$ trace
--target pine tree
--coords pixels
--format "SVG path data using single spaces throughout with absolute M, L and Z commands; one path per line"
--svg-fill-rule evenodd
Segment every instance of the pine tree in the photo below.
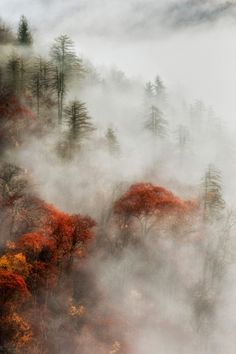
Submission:
M 211 217 L 218 218 L 224 208 L 225 204 L 222 194 L 222 186 L 221 175 L 220 171 L 216 169 L 213 165 L 209 165 L 206 171 L 202 181 L 203 197 L 203 205 L 204 213 L 205 217 Z
M 17 55 L 13 53 L 9 59 L 6 66 L 7 70 L 7 84 L 12 92 L 17 95 L 18 94 L 20 93 L 20 89 L 21 85 L 20 86 L 21 72 L 21 68 L 20 59 Z
M 152 105 L 149 112 L 147 120 L 145 124 L 145 128 L 147 129 L 156 137 L 164 138 L 166 136 L 167 132 L 167 122 L 164 118 L 163 116 L 163 112 L 158 108 L 156 106 Z
M 73 43 L 71 39 L 67 35 L 63 35 L 55 39 L 55 43 L 53 45 L 51 49 L 51 57 L 55 66 L 55 71 L 54 78 L 53 87 L 57 94 L 58 106 L 58 117 L 59 125 L 62 121 L 64 103 L 64 100 L 67 89 L 67 83 L 73 72 L 79 71 L 79 72 L 83 71 L 81 62 L 76 56 Z
M 13 34 L 9 26 L 8 27 L 5 23 L 4 24 L 0 18 L 0 42 L 1 44 L 14 43 L 15 39 Z
M 189 135 L 188 130 L 185 126 L 181 125 L 179 125 L 175 133 L 178 147 L 179 147 L 180 151 L 183 151 L 186 147 L 187 144 L 189 140 Z
M 68 129 L 68 135 L 70 146 L 72 149 L 77 143 L 79 147 L 80 146 L 83 140 L 89 137 L 90 135 L 94 130 L 93 124 L 91 123 L 91 119 L 89 115 L 86 107 L 85 104 L 77 100 L 76 100 L 74 101 L 73 101 L 66 107 L 64 111 L 65 115 L 65 119 Z
M 155 82 L 153 86 L 155 93 L 158 99 L 163 100 L 164 100 L 166 95 L 165 92 L 166 89 L 160 77 L 158 75 L 155 80 Z
M 154 90 L 153 85 L 150 81 L 148 82 L 147 82 L 144 89 L 145 91 L 145 97 L 148 101 L 149 98 L 149 100 L 153 99 L 154 95 L 153 88 Z
M 33 65 L 31 77 L 30 86 L 33 95 L 36 99 L 37 111 L 38 117 L 40 114 L 40 110 L 41 102 L 43 99 L 47 99 L 49 94 L 51 90 L 52 70 L 51 64 L 45 61 L 40 57 L 35 60 L 35 61 Z
M 25 16 L 21 16 L 20 22 L 18 28 L 18 43 L 21 45 L 28 46 L 32 45 L 33 41 L 31 32 L 29 27 L 28 22 Z
M 19 56 L 16 53 L 12 53 L 6 65 L 6 73 L 7 85 L 12 92 L 17 95 L 20 95 L 25 92 L 28 82 L 27 61 L 23 58 Z
M 106 134 L 107 145 L 110 153 L 112 155 L 118 155 L 120 151 L 120 147 L 115 133 L 113 129 L 112 128 L 108 128 Z

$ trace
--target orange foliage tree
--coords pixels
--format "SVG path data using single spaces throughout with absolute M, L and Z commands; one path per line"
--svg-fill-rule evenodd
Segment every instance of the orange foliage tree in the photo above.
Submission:
M 69 266 L 71 265 L 73 257 L 79 249 L 82 250 L 88 243 L 93 237 L 93 233 L 92 229 L 96 224 L 94 220 L 87 216 L 81 216 L 80 214 L 70 215 L 60 211 L 50 205 L 46 205 L 47 212 L 47 219 L 44 224 L 44 228 L 43 232 L 47 234 L 49 238 L 53 240 L 55 245 L 55 251 L 57 259 L 57 263 L 60 264 L 64 262 Z
M 156 222 L 165 220 L 171 216 L 185 214 L 193 208 L 193 204 L 188 201 L 184 201 L 176 196 L 171 192 L 162 187 L 154 185 L 150 183 L 138 183 L 132 185 L 127 192 L 118 199 L 114 204 L 114 213 L 119 217 L 119 221 L 122 229 L 127 231 L 125 233 L 129 232 L 133 224 L 131 221 L 135 218 L 139 221 L 142 229 L 142 234 L 147 234 Z
M 20 303 L 26 299 L 29 295 L 29 291 L 28 290 L 25 282 L 22 276 L 18 275 L 6 270 L 0 270 L 0 308 L 3 309 L 6 304 Z

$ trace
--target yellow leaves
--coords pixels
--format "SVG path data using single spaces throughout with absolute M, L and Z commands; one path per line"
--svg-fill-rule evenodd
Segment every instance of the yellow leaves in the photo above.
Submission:
M 30 268 L 30 265 L 27 263 L 25 255 L 21 254 L 23 253 L 18 253 L 16 254 L 7 254 L 1 257 L 0 258 L 0 269 L 9 271 L 13 273 L 21 275 L 24 279 L 25 278 L 29 275 Z
M 71 303 L 69 306 L 68 313 L 71 317 L 83 317 L 86 311 L 85 306 L 81 305 L 77 307 L 78 306 L 76 306 Z
M 12 250 L 16 248 L 16 246 L 15 242 L 10 241 L 6 241 L 6 247 L 10 250 Z
M 8 316 L 7 320 L 10 324 L 11 322 L 11 327 L 14 327 L 15 329 L 14 343 L 16 347 L 16 348 L 20 348 L 26 345 L 32 338 L 33 334 L 29 326 L 20 315 L 15 312 Z
M 115 341 L 112 346 L 111 351 L 110 349 L 109 354 L 116 354 L 120 352 L 121 348 L 121 344 L 117 341 Z

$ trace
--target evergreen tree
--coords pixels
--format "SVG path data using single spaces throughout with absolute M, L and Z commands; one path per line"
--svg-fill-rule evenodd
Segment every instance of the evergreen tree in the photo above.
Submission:
M 15 39 L 13 34 L 10 28 L 4 23 L 3 23 L 0 18 L 0 44 L 14 43 Z
M 164 96 L 166 96 L 165 91 L 166 89 L 160 77 L 158 76 L 157 76 L 154 83 L 153 87 L 157 98 L 161 100 L 163 100 L 167 97 Z
M 189 135 L 188 131 L 186 127 L 182 125 L 179 125 L 175 133 L 178 147 L 182 152 L 185 149 L 187 144 L 189 140 Z
M 110 153 L 113 155 L 118 155 L 120 151 L 120 147 L 115 133 L 113 129 L 112 128 L 108 128 L 106 134 L 107 145 Z
M 40 110 L 41 102 L 43 99 L 47 99 L 51 90 L 52 70 L 51 64 L 45 61 L 40 57 L 35 60 L 32 70 L 32 74 L 31 76 L 30 87 L 33 95 L 36 99 L 37 111 L 38 117 L 40 114 Z
M 144 89 L 145 91 L 145 98 L 151 100 L 154 96 L 153 88 L 153 84 L 149 81 L 150 82 L 147 82 Z
M 27 63 L 24 58 L 20 57 L 15 53 L 13 53 L 10 57 L 7 63 L 6 68 L 6 73 L 7 85 L 14 94 L 19 95 L 20 95 L 25 92 L 27 84 L 28 77 L 27 74 Z
M 21 85 L 20 86 L 21 72 L 21 66 L 20 59 L 16 54 L 12 54 L 8 61 L 6 66 L 7 70 L 7 85 L 14 94 L 19 94 Z
M 30 29 L 28 23 L 28 22 L 25 16 L 21 16 L 20 22 L 18 28 L 18 43 L 21 45 L 29 46 L 31 45 L 33 41 Z
M 63 110 L 64 104 L 64 100 L 67 89 L 67 83 L 73 72 L 77 71 L 81 72 L 82 70 L 83 72 L 81 62 L 76 56 L 73 43 L 71 39 L 66 35 L 62 35 L 56 39 L 51 49 L 51 57 L 55 66 L 55 73 L 54 78 L 53 87 L 57 94 L 58 106 L 58 117 L 59 125 L 62 121 Z
M 197 101 L 196 100 L 192 106 L 191 104 L 190 111 L 190 116 L 192 123 L 193 127 L 196 132 L 197 133 L 201 132 L 203 128 L 203 124 L 206 113 L 206 108 L 203 102 L 198 100 Z
M 74 148 L 77 143 L 80 147 L 82 141 L 86 138 L 88 138 L 95 128 L 94 128 L 89 115 L 86 107 L 85 104 L 77 100 L 73 101 L 66 107 L 64 111 L 65 115 L 65 120 L 68 127 L 68 135 L 70 146 L 70 147 Z
M 167 122 L 164 118 L 163 116 L 163 112 L 158 108 L 156 106 L 152 105 L 149 112 L 147 120 L 145 124 L 145 128 L 147 129 L 156 137 L 164 138 L 167 134 Z
M 225 204 L 222 194 L 222 186 L 221 175 L 220 171 L 216 169 L 213 165 L 209 165 L 206 171 L 202 181 L 203 197 L 203 205 L 204 213 L 205 217 L 211 217 L 218 218 L 224 208 Z

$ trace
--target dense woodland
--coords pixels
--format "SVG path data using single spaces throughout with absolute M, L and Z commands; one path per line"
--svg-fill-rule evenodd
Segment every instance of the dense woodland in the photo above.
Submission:
M 116 68 L 101 74 L 88 60 L 78 57 L 72 39 L 64 34 L 55 39 L 45 56 L 41 56 L 28 20 L 22 15 L 16 33 L 6 24 L 0 23 L 0 224 L 0 353 L 9 354 L 91 354 L 226 353 L 218 332 L 229 334 L 221 322 L 229 271 L 234 261 L 232 236 L 234 231 L 235 217 L 229 194 L 224 184 L 234 152 L 227 130 L 213 109 L 200 101 L 188 103 L 173 97 L 158 74 L 151 82 L 144 84 L 128 78 Z M 222 172 L 223 160 L 226 167 Z

